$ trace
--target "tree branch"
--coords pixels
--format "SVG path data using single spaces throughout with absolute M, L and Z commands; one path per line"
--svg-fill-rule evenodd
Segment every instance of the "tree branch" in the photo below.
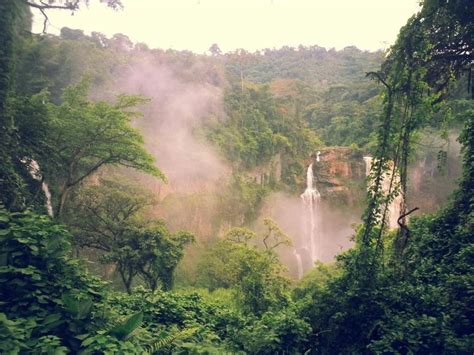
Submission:
M 85 173 L 81 176 L 75 180 L 69 183 L 68 182 L 68 187 L 71 187 L 76 185 L 89 176 L 103 165 L 109 163 L 112 159 L 112 157 L 106 157 L 108 158 L 104 159 L 101 160 L 97 163 Z
M 384 78 L 382 78 L 381 74 L 377 72 L 367 72 L 366 75 L 366 77 L 372 78 L 374 77 L 379 81 L 390 91 L 391 91 L 391 89 L 387 82 L 386 82 Z
M 74 11 L 79 9 L 79 0 L 74 0 L 74 2 L 68 2 L 67 1 L 65 5 L 55 5 L 46 3 L 40 0 L 40 4 L 33 2 L 35 1 L 22 0 L 24 3 L 33 8 L 35 8 L 39 10 L 43 16 L 44 18 L 43 28 L 42 33 L 44 34 L 46 33 L 47 25 L 49 21 L 49 19 L 45 11 L 45 10 L 50 9 L 54 9 L 69 10 Z
M 400 221 L 402 220 L 402 219 L 420 208 L 416 207 L 403 214 L 398 218 L 397 222 L 400 227 L 401 228 L 407 231 L 409 231 L 408 227 Z
M 43 31 L 42 31 L 44 35 L 46 33 L 47 25 L 49 21 L 49 19 L 44 10 L 44 9 L 41 8 L 39 9 L 40 11 L 43 15 L 44 16 Z
M 70 10 L 74 11 L 79 9 L 79 0 L 77 0 L 73 2 L 68 2 L 64 5 L 58 5 L 48 4 L 41 1 L 40 0 L 40 4 L 38 4 L 34 2 L 26 0 L 23 0 L 23 2 L 32 7 L 40 10 L 51 9 L 61 9 Z

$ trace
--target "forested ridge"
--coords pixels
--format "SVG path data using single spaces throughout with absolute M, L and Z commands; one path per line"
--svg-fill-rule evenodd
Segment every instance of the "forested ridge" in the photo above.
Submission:
M 222 53 L 216 43 L 202 56 L 188 51 L 152 49 L 119 33 L 111 37 L 63 27 L 59 36 L 31 33 L 31 9 L 79 11 L 86 1 L 23 1 L 7 0 L 0 3 L 0 349 L 1 354 L 147 354 L 276 354 L 469 354 L 473 353 L 474 229 L 474 84 L 472 73 L 474 43 L 473 4 L 467 0 L 424 0 L 420 9 L 400 30 L 396 43 L 385 53 L 362 51 L 352 46 L 338 51 L 317 46 Z M 319 160 L 321 151 L 335 151 L 342 146 L 356 156 L 373 156 L 361 223 L 354 227 L 352 247 L 340 253 L 332 263 L 318 262 L 299 280 L 284 262 L 293 249 L 291 235 L 263 212 L 268 197 L 277 194 L 295 195 L 304 189 L 305 171 Z M 460 131 L 462 173 L 449 200 L 433 214 L 427 214 L 411 193 L 410 169 L 421 154 L 435 155 L 440 176 L 447 165 L 450 136 Z M 397 229 L 388 224 L 392 201 L 400 201 Z M 448 144 L 430 147 L 425 142 L 435 136 Z M 120 8 L 119 1 L 104 1 L 103 7 Z

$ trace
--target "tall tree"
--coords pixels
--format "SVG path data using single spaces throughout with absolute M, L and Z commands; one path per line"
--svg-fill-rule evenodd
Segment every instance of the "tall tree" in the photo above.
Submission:
M 146 211 L 154 202 L 149 191 L 123 177 L 117 177 L 100 179 L 98 184 L 83 187 L 78 193 L 71 208 L 67 208 L 66 221 L 74 231 L 76 245 L 98 250 L 103 253 L 102 261 L 115 264 L 126 290 L 130 294 L 133 281 L 137 276 L 141 276 L 150 289 L 155 290 L 160 283 L 165 290 L 169 290 L 173 287 L 174 271 L 183 256 L 185 245 L 193 241 L 194 237 L 188 232 L 170 233 L 163 222 L 150 220 L 146 215 Z
M 174 284 L 174 272 L 178 264 L 184 255 L 184 247 L 194 241 L 194 236 L 188 232 L 184 232 L 170 233 L 164 223 L 155 223 L 148 227 L 141 229 L 135 236 L 138 246 L 135 250 L 137 253 L 137 258 L 138 272 L 151 290 L 156 290 L 160 283 L 165 291 L 171 290 Z
M 133 110 L 137 105 L 147 100 L 134 96 L 119 96 L 113 105 L 103 101 L 94 102 L 87 100 L 88 84 L 86 80 L 65 90 L 63 98 L 64 102 L 60 105 L 48 104 L 51 117 L 49 125 L 49 143 L 52 153 L 44 157 L 40 164 L 44 169 L 47 180 L 54 182 L 57 195 L 56 216 L 60 218 L 71 190 L 104 165 L 119 165 L 140 170 L 165 180 L 165 177 L 154 164 L 154 158 L 145 150 L 143 138 L 136 128 L 131 127 L 131 121 L 140 114 Z
M 13 115 L 8 108 L 8 99 L 12 93 L 13 81 L 19 35 L 19 30 L 21 26 L 26 7 L 13 0 L 5 0 L 0 3 L 0 114 L 0 192 L 0 201 L 5 204 L 8 208 L 22 206 L 22 196 L 21 191 L 24 183 L 21 175 L 18 170 L 19 161 L 17 158 L 16 153 L 19 143 L 16 134 L 15 120 Z
M 415 132 L 428 123 L 444 100 L 454 80 L 471 69 L 474 48 L 473 23 L 466 14 L 473 14 L 474 4 L 471 0 L 449 1 L 426 0 L 420 13 L 412 17 L 401 30 L 397 39 L 380 71 L 368 74 L 377 79 L 384 87 L 384 101 L 376 153 L 371 175 L 373 183 L 362 227 L 356 234 L 356 248 L 340 257 L 344 267 L 342 275 L 328 284 L 328 288 L 314 304 L 316 318 L 314 328 L 321 336 L 315 340 L 323 352 L 328 351 L 339 353 L 365 353 L 369 350 L 378 353 L 446 353 L 467 354 L 473 351 L 472 292 L 474 288 L 472 275 L 473 195 L 473 110 L 467 110 L 457 119 L 466 123 L 461 139 L 464 152 L 464 174 L 457 192 L 448 207 L 436 215 L 413 220 L 409 225 L 404 219 L 413 209 L 407 209 L 407 166 L 411 151 Z M 386 228 L 387 205 L 400 191 L 405 201 L 398 222 L 400 229 L 392 242 Z M 384 175 L 391 171 L 392 177 L 397 168 L 400 172 L 400 186 L 394 183 L 391 193 L 384 196 L 382 186 Z
M 47 9 L 61 9 L 75 11 L 79 9 L 82 4 L 87 4 L 89 0 L 51 0 L 47 1 L 33 0 L 5 0 L 0 2 L 0 133 L 0 191 L 1 189 L 0 200 L 8 209 L 22 209 L 31 202 L 28 198 L 28 192 L 25 187 L 28 173 L 23 161 L 25 157 L 19 154 L 21 146 L 28 143 L 20 142 L 15 114 L 15 107 L 8 103 L 8 98 L 14 96 L 13 84 L 15 73 L 16 56 L 21 46 L 22 38 L 29 35 L 31 28 L 31 16 L 30 9 L 35 8 L 41 11 L 45 17 L 45 26 L 47 22 Z M 109 7 L 118 8 L 121 4 L 119 0 L 102 1 Z

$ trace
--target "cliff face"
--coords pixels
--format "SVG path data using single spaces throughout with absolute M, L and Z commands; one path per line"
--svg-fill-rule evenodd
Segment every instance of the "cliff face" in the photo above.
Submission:
M 312 156 L 313 169 L 316 185 L 320 193 L 323 200 L 336 203 L 339 201 L 345 204 L 349 203 L 351 207 L 359 203 L 365 193 L 366 166 L 362 152 L 346 147 L 323 148 Z
M 360 151 L 345 147 L 334 147 L 322 149 L 314 153 L 306 163 L 306 169 L 312 163 L 313 179 L 313 188 L 317 189 L 321 197 L 314 205 L 314 218 L 309 225 L 314 224 L 314 237 L 316 241 L 317 258 L 324 262 L 329 262 L 338 254 L 352 246 L 353 225 L 360 222 L 366 194 L 366 166 L 363 155 Z M 273 203 L 274 214 L 272 216 L 293 238 L 293 243 L 302 257 L 301 251 L 305 249 L 309 236 L 305 227 L 308 223 L 307 219 L 309 215 L 301 197 L 296 201 L 285 200 Z M 278 214 L 278 202 L 286 207 Z M 306 180 L 300 189 L 304 191 L 306 187 Z M 288 259 L 295 258 L 291 255 L 286 255 Z M 301 175 L 307 177 L 302 171 Z
M 326 203 L 330 203 L 333 207 L 358 209 L 363 206 L 366 194 L 367 163 L 362 152 L 346 147 L 326 148 L 314 153 L 306 165 L 313 163 L 313 168 L 316 184 L 322 198 Z M 409 208 L 419 207 L 421 213 L 430 213 L 435 211 L 448 200 L 449 196 L 456 186 L 455 182 L 461 173 L 461 167 L 459 155 L 459 146 L 455 144 L 455 140 L 451 138 L 451 143 L 444 159 L 434 152 L 423 152 L 409 165 L 409 173 L 407 202 Z M 300 188 L 304 191 L 304 185 Z
M 346 177 L 363 177 L 365 174 L 365 167 L 362 153 L 346 147 L 338 147 L 334 148 L 328 148 L 320 150 L 320 160 L 322 164 L 327 166 L 329 173 L 340 176 Z

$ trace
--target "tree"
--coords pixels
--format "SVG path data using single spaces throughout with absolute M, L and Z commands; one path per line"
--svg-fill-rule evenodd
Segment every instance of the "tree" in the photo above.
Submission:
M 222 52 L 218 44 L 214 43 L 214 45 L 213 43 L 209 49 L 209 52 L 214 56 L 218 56 L 222 54 Z
M 47 1 L 35 0 L 6 0 L 0 2 L 0 43 L 2 43 L 0 51 L 0 159 L 2 163 L 0 167 L 0 190 L 5 192 L 0 198 L 8 209 L 23 209 L 32 202 L 28 198 L 29 191 L 25 187 L 28 176 L 25 172 L 25 165 L 21 162 L 26 157 L 17 155 L 19 148 L 29 144 L 25 142 L 20 142 L 17 133 L 16 118 L 7 99 L 15 96 L 15 76 L 18 54 L 22 51 L 25 39 L 29 39 L 31 27 L 31 9 L 35 8 L 42 12 L 45 18 L 45 31 L 47 22 L 46 9 L 60 9 L 74 11 L 78 10 L 82 4 L 87 4 L 89 0 L 51 0 Z M 105 1 L 108 7 L 117 8 L 121 6 L 120 0 L 109 0 Z
M 123 238 L 128 229 L 133 226 L 139 227 L 143 222 L 142 216 L 147 208 L 154 205 L 155 201 L 150 192 L 124 176 L 117 175 L 101 178 L 98 183 L 81 187 L 74 195 L 74 199 L 65 211 L 64 220 L 74 231 L 75 238 L 74 243 L 80 247 L 89 247 L 107 252 L 111 251 L 113 245 Z
M 23 4 L 27 5 L 32 8 L 39 10 L 44 17 L 43 33 L 46 33 L 47 25 L 49 20 L 46 11 L 51 9 L 60 10 L 68 10 L 73 13 L 78 10 L 79 10 L 82 4 L 88 5 L 89 0 L 48 0 L 48 3 L 41 0 L 21 0 Z M 100 0 L 101 3 L 106 3 L 106 5 L 114 9 L 120 8 L 122 7 L 121 0 Z
M 98 184 L 81 187 L 74 195 L 74 199 L 65 211 L 64 220 L 72 229 L 74 236 L 74 244 L 81 248 L 87 247 L 97 250 L 104 254 L 116 252 L 114 260 L 108 260 L 117 264 L 117 269 L 127 290 L 130 290 L 132 282 L 138 271 L 133 255 L 134 251 L 125 247 L 142 222 L 141 215 L 145 209 L 154 203 L 149 192 L 126 178 L 117 176 L 100 179 Z
M 120 95 L 114 105 L 103 101 L 93 102 L 87 100 L 88 82 L 83 81 L 77 85 L 68 87 L 64 92 L 63 98 L 64 102 L 60 105 L 48 104 L 50 119 L 49 128 L 50 132 L 48 142 L 51 149 L 50 154 L 44 156 L 40 164 L 48 180 L 54 183 L 57 195 L 56 217 L 60 218 L 69 195 L 72 190 L 85 179 L 105 165 L 119 165 L 140 170 L 165 180 L 164 175 L 154 165 L 154 159 L 143 147 L 143 139 L 139 131 L 131 126 L 132 119 L 140 114 L 130 110 L 145 101 L 142 97 Z
M 222 240 L 215 243 L 204 255 L 199 266 L 201 282 L 212 290 L 221 287 L 234 289 L 237 294 L 237 300 L 245 312 L 259 315 L 273 308 L 279 308 L 287 304 L 288 300 L 287 288 L 289 282 L 283 275 L 283 267 L 273 249 L 283 241 L 280 229 L 270 220 L 266 220 L 267 230 L 261 237 L 246 228 L 233 228 L 228 231 Z M 264 243 L 265 250 L 261 250 L 251 243 Z M 270 239 L 275 238 L 274 243 L 270 244 Z
M 150 289 L 154 291 L 160 282 L 164 290 L 168 291 L 172 289 L 174 281 L 173 274 L 179 262 L 182 258 L 184 254 L 184 247 L 188 244 L 194 241 L 194 236 L 188 232 L 179 232 L 172 234 L 169 232 L 164 223 L 153 223 L 150 227 L 140 230 L 136 235 L 139 240 L 137 252 L 138 252 L 138 273 L 144 280 Z
M 163 222 L 156 222 L 146 225 L 145 227 L 129 226 L 124 230 L 120 238 L 107 245 L 108 251 L 102 256 L 101 261 L 107 263 L 114 263 L 121 277 L 127 293 L 131 294 L 132 290 L 132 284 L 135 277 L 140 276 L 151 290 L 155 291 L 160 283 L 166 292 L 172 289 L 174 281 L 173 275 L 177 265 L 184 255 L 184 249 L 185 245 L 191 243 L 194 239 L 193 235 L 187 232 L 170 233 Z
M 467 65 L 470 71 L 474 47 L 472 21 L 466 18 L 474 11 L 472 1 L 427 1 L 418 14 L 412 17 L 400 32 L 396 43 L 391 49 L 381 71 L 369 74 L 384 86 L 384 102 L 375 157 L 377 161 L 370 175 L 375 182 L 370 191 L 363 225 L 356 234 L 356 247 L 338 258 L 342 265 L 342 274 L 330 281 L 322 292 L 313 295 L 314 310 L 312 316 L 313 330 L 318 336 L 314 338 L 321 352 L 350 353 L 445 353 L 468 354 L 473 352 L 472 291 L 474 287 L 473 274 L 473 185 L 474 109 L 464 109 L 457 119 L 466 125 L 460 139 L 464 153 L 464 173 L 457 190 L 447 208 L 434 215 L 414 218 L 408 224 L 405 217 L 416 209 L 407 209 L 407 165 L 413 149 L 413 139 L 416 132 L 432 120 L 434 114 L 443 103 L 455 79 L 461 77 Z M 387 204 L 400 192 L 404 200 L 398 222 L 400 229 L 396 232 L 387 232 L 386 227 Z M 395 168 L 400 171 L 401 186 L 395 186 L 389 196 L 384 196 L 382 186 L 384 175 L 388 172 L 394 176 Z
M 277 100 L 270 90 L 269 86 L 249 85 L 247 89 L 242 93 L 235 87 L 227 91 L 224 97 L 225 108 L 228 118 L 208 130 L 208 138 L 217 145 L 232 164 L 241 169 L 248 169 L 270 163 L 278 156 L 282 166 L 281 177 L 285 182 L 291 182 L 295 170 L 293 166 L 298 165 L 302 168 L 304 159 L 322 143 L 315 132 L 309 129 L 307 122 L 299 114 L 298 109 L 289 109 L 289 104 L 282 99 Z M 269 179 L 271 184 L 271 175 Z
M 76 245 L 98 250 L 102 253 L 101 262 L 114 263 L 128 293 L 130 293 L 133 281 L 137 276 L 142 277 L 146 284 L 154 291 L 160 283 L 166 291 L 173 287 L 173 272 L 184 254 L 184 247 L 195 238 L 188 232 L 170 233 L 163 222 L 152 220 L 146 217 L 146 209 L 154 204 L 155 200 L 151 196 L 150 192 L 123 176 L 101 178 L 97 185 L 85 186 L 79 190 L 65 214 L 64 219 L 73 229 Z
M 21 164 L 16 154 L 20 144 L 16 136 L 15 123 L 15 118 L 10 109 L 9 98 L 11 98 L 14 81 L 14 67 L 17 57 L 18 44 L 20 36 L 20 29 L 24 23 L 23 19 L 25 15 L 26 7 L 13 0 L 7 0 L 0 3 L 0 112 L 0 189 L 2 193 L 0 197 L 6 207 L 14 209 L 23 207 L 23 193 L 24 183 L 22 175 L 18 168 Z
M 291 246 L 291 241 L 288 235 L 285 234 L 276 223 L 275 221 L 269 218 L 265 218 L 263 222 L 267 230 L 262 236 L 262 242 L 264 246 L 266 251 L 272 251 L 281 245 Z

